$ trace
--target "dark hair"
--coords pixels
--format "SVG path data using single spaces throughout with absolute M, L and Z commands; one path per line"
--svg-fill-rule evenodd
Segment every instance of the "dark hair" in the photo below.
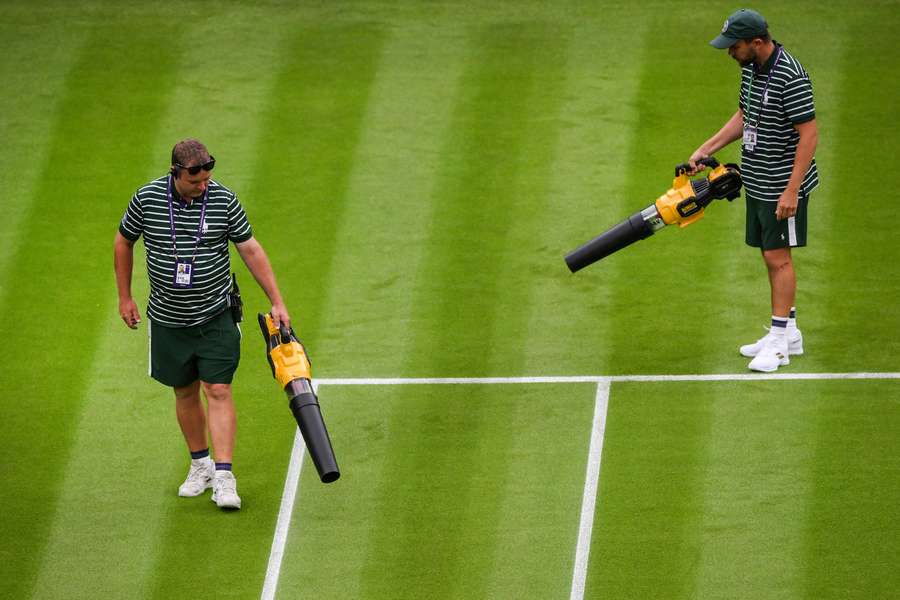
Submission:
M 186 139 L 177 143 L 172 150 L 172 165 L 178 164 L 187 167 L 204 164 L 210 161 L 211 157 L 205 145 L 197 139 Z

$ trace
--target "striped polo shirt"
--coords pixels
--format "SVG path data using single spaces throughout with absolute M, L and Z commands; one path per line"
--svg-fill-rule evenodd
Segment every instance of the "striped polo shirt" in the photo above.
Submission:
M 143 234 L 151 292 L 147 310 L 148 317 L 156 324 L 169 327 L 185 327 L 204 323 L 220 313 L 227 307 L 227 294 L 230 288 L 230 263 L 228 242 L 240 243 L 252 237 L 251 227 L 242 206 L 232 191 L 213 180 L 209 180 L 208 195 L 204 224 L 200 225 L 202 203 L 198 197 L 190 203 L 183 202 L 172 185 L 172 206 L 179 260 L 189 260 L 194 253 L 192 288 L 179 288 L 174 286 L 176 258 L 173 250 L 167 189 L 169 174 L 140 187 L 132 198 L 119 225 L 119 232 L 133 243 Z M 202 232 L 198 245 L 196 237 L 199 228 Z
M 787 186 L 793 167 L 799 135 L 793 126 L 813 120 L 815 115 L 812 87 L 808 74 L 797 60 L 776 42 L 771 56 L 761 68 L 752 63 L 742 69 L 739 104 L 743 114 L 743 126 L 757 128 L 757 140 L 754 151 L 750 152 L 742 145 L 742 177 L 747 196 L 757 200 L 777 201 Z M 800 194 L 809 194 L 819 183 L 816 164 L 814 159 L 801 183 Z M 768 82 L 765 102 L 763 97 Z M 775 64 L 780 49 L 781 56 Z

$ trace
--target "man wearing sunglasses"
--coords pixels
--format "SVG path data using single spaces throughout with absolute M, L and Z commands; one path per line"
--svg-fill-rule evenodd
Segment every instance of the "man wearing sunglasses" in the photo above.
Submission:
M 234 193 L 210 177 L 216 161 L 200 141 L 191 138 L 174 145 L 169 172 L 136 190 L 120 223 L 114 244 L 115 264 L 120 316 L 128 327 L 136 330 L 141 315 L 131 293 L 134 242 L 143 235 L 151 290 L 147 311 L 150 322 L 150 376 L 174 389 L 177 418 L 192 458 L 187 478 L 178 490 L 179 496 L 199 496 L 212 486 L 212 499 L 220 508 L 241 508 L 232 466 L 237 416 L 232 397 L 231 382 L 240 358 L 240 330 L 229 307 L 231 286 L 229 240 L 272 303 L 271 314 L 276 325 L 291 323 L 266 254 L 254 237 L 243 208 Z M 201 387 L 207 399 L 206 411 L 200 397 Z M 209 440 L 215 452 L 215 462 L 209 454 Z

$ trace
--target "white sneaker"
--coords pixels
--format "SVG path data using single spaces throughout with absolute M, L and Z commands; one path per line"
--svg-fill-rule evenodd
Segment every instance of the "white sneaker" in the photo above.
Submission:
M 790 365 L 788 345 L 788 341 L 784 337 L 776 336 L 770 334 L 769 338 L 753 360 L 748 365 L 751 370 L 762 372 L 774 372 L 781 366 Z
M 178 495 L 184 497 L 194 497 L 199 495 L 212 486 L 212 482 L 215 469 L 215 465 L 210 456 L 205 458 L 192 460 L 190 469 L 186 479 L 179 488 Z
M 803 346 L 803 338 L 800 330 L 796 328 L 789 328 L 785 334 L 788 340 L 788 351 L 789 355 L 801 355 L 804 353 Z M 771 332 L 754 343 L 740 346 L 740 354 L 746 357 L 754 358 L 760 352 L 770 338 L 775 337 Z
M 213 492 L 211 498 L 220 508 L 228 508 L 239 509 L 241 506 L 241 500 L 236 491 L 236 479 L 231 471 L 220 470 L 215 472 L 213 480 Z

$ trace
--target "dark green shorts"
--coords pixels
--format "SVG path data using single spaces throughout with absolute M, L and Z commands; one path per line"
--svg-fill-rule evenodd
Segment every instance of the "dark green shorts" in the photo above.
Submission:
M 191 327 L 171 328 L 150 322 L 150 375 L 159 382 L 172 387 L 183 387 L 199 379 L 204 382 L 230 384 L 240 360 L 240 331 L 232 319 L 231 312 L 227 310 L 205 323 Z
M 807 237 L 807 230 L 808 194 L 799 194 L 797 211 L 794 217 L 780 221 L 776 220 L 775 211 L 778 202 L 757 200 L 747 197 L 746 202 L 747 209 L 746 228 L 746 244 L 766 250 L 788 247 L 798 247 L 806 245 Z

